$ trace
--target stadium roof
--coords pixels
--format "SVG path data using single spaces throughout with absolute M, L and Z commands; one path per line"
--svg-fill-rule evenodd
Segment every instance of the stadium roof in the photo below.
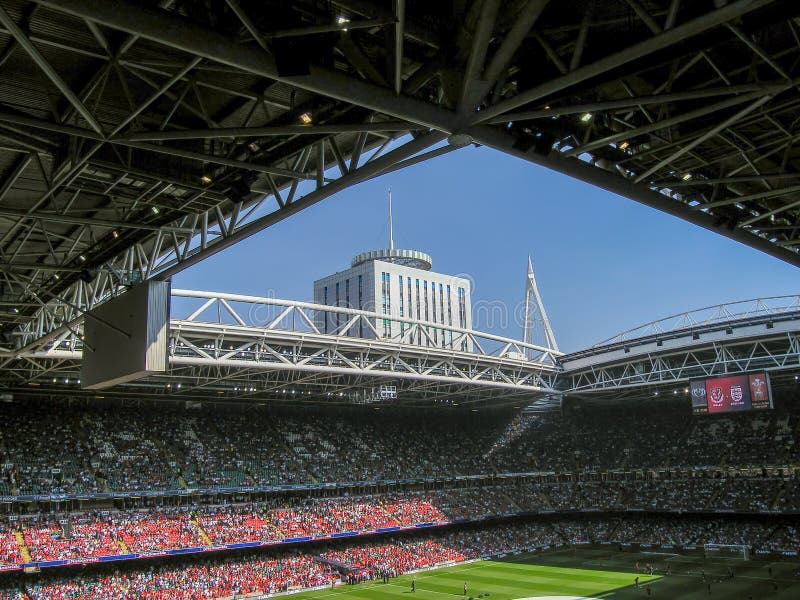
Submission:
M 120 285 L 151 277 L 165 278 L 349 186 L 405 166 L 473 144 L 486 145 L 583 180 L 728 236 L 793 264 L 800 265 L 799 97 L 800 4 L 790 0 L 610 0 L 454 0 L 450 1 L 278 0 L 127 0 L 0 0 L 0 345 L 11 349 L 64 326 Z

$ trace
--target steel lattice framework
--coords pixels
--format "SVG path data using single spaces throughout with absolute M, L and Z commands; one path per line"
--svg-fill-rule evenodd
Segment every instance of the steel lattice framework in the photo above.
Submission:
M 533 411 L 558 410 L 565 395 L 595 401 L 686 395 L 689 379 L 768 370 L 774 385 L 796 385 L 800 369 L 800 295 L 735 302 L 682 313 L 623 333 L 606 342 L 571 354 L 497 335 L 379 313 L 293 301 L 211 292 L 173 290 L 173 312 L 179 314 L 170 321 L 169 371 L 104 392 L 128 397 L 257 402 L 274 399 L 295 402 L 368 403 L 379 401 L 375 392 L 382 385 L 396 386 L 402 403 L 477 405 L 509 403 L 526 405 Z M 22 393 L 80 396 L 80 364 L 83 344 L 80 318 L 58 335 L 46 335 L 20 351 L 0 353 L 0 385 Z M 403 324 L 393 338 L 383 338 L 376 324 L 388 319 Z M 331 331 L 322 331 L 320 323 L 332 324 Z
M 686 395 L 689 380 L 762 370 L 769 371 L 774 383 L 796 382 L 800 367 L 800 295 L 743 301 L 700 309 L 653 322 L 621 334 L 589 349 L 560 357 L 559 363 L 563 368 L 559 388 L 570 394 L 586 398 L 605 399 L 631 396 Z
M 405 318 L 399 319 L 378 313 L 292 301 L 219 293 L 173 290 L 173 304 L 185 313 L 170 322 L 169 372 L 162 376 L 152 376 L 133 385 L 122 386 L 117 392 L 145 396 L 169 395 L 171 399 L 226 396 L 224 399 L 308 399 L 339 402 L 371 402 L 371 394 L 383 384 L 396 385 L 403 402 L 443 402 L 461 404 L 529 401 L 555 392 L 557 351 L 487 333 Z M 46 390 L 78 393 L 82 341 L 80 320 L 55 338 L 38 341 L 35 346 L 0 358 L 3 384 L 16 389 L 34 386 L 39 394 Z M 387 319 L 402 322 L 402 334 L 382 339 L 374 323 Z M 334 331 L 325 333 L 316 325 L 328 315 L 328 321 L 340 323 Z M 425 345 L 410 343 L 421 336 Z M 357 337 L 365 332 L 375 338 Z
M 44 335 L 58 336 L 84 311 L 131 281 L 154 277 L 165 278 L 354 184 L 476 143 L 591 183 L 704 227 L 800 266 L 800 176 L 797 171 L 799 126 L 800 4 L 792 0 L 733 0 L 726 2 L 675 0 L 455 0 L 442 2 L 339 0 L 0 0 L 0 345 L 27 352 Z

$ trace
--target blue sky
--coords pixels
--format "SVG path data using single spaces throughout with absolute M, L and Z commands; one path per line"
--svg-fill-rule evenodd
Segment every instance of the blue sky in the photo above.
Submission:
M 562 352 L 577 350 L 644 323 L 690 309 L 734 300 L 800 293 L 800 271 L 794 267 L 718 235 L 607 192 L 486 148 L 467 148 L 353 187 L 304 211 L 175 276 L 173 287 L 312 300 L 312 280 L 348 267 L 352 256 L 363 251 L 388 246 L 387 189 L 394 191 L 395 246 L 422 250 L 432 255 L 436 272 L 468 275 L 474 283 L 473 302 L 501 303 L 513 311 L 523 299 L 527 255 L 532 256 L 537 282 Z M 517 338 L 522 334 L 513 317 L 506 322 L 476 323 L 477 328 Z

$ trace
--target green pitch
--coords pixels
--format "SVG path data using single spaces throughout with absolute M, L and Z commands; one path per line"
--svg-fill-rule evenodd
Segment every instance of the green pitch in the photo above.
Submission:
M 635 574 L 610 571 L 582 569 L 530 564 L 519 562 L 483 561 L 416 574 L 416 592 L 411 592 L 411 576 L 405 576 L 390 580 L 387 584 L 377 582 L 307 593 L 295 597 L 305 599 L 328 598 L 332 600 L 338 596 L 343 600 L 366 598 L 378 600 L 387 599 L 424 600 L 449 596 L 463 598 L 463 588 L 465 581 L 468 586 L 467 598 L 482 595 L 489 600 L 510 600 L 533 597 L 561 596 L 598 598 L 625 586 L 633 587 Z M 640 586 L 660 577 L 640 575 Z
M 390 580 L 386 585 L 380 581 L 303 593 L 292 597 L 301 600 L 321 599 L 334 600 L 443 600 L 448 596 L 452 598 L 496 600 L 549 599 L 560 596 L 563 600 L 582 599 L 617 600 L 659 598 L 674 600 L 693 600 L 717 598 L 746 600 L 750 598 L 784 600 L 800 598 L 800 577 L 794 576 L 797 563 L 770 563 L 729 559 L 715 560 L 673 555 L 642 555 L 585 549 L 574 553 L 570 550 L 537 555 L 527 555 L 501 561 L 483 561 L 416 574 L 416 592 L 411 592 L 411 575 Z M 636 560 L 642 565 L 652 562 L 660 574 L 649 576 L 639 573 L 639 590 L 634 585 Z M 728 578 L 728 567 L 735 568 L 735 578 Z M 465 581 L 469 587 L 466 597 L 462 594 Z M 670 573 L 664 574 L 669 563 Z

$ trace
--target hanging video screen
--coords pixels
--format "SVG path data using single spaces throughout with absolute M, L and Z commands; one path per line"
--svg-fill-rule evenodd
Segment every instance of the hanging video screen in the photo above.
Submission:
M 693 412 L 697 414 L 710 414 L 769 409 L 773 408 L 769 376 L 764 372 L 691 381 L 690 390 Z

